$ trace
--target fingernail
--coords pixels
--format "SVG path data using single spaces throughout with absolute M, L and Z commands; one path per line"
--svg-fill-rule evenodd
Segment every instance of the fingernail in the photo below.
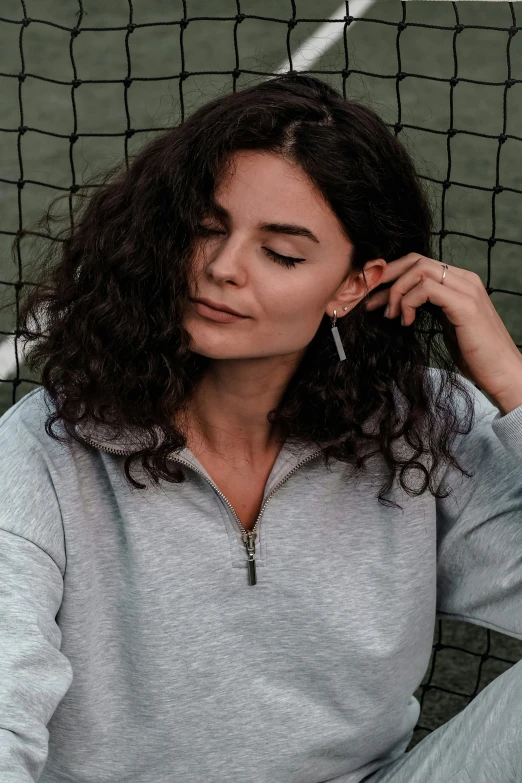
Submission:
M 404 325 L 404 317 L 405 316 L 401 315 L 401 325 L 405 326 Z
M 385 309 L 384 313 L 384 317 L 389 317 L 389 314 L 390 308 L 389 304 L 388 304 Z

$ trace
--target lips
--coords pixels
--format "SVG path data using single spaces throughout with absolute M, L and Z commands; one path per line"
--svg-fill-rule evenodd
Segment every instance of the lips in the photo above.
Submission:
M 248 316 L 240 316 L 218 309 L 216 309 L 205 304 L 203 302 L 195 301 L 194 304 L 196 313 L 200 316 L 211 321 L 227 324 L 235 322 L 237 323 L 248 319 Z
M 220 303 L 212 301 L 214 300 L 203 298 L 193 300 L 193 301 L 201 303 L 218 311 L 225 312 L 241 317 L 247 317 L 240 313 L 227 306 Z

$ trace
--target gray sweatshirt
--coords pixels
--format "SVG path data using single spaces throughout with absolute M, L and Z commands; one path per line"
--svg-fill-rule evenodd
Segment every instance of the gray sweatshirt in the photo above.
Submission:
M 443 465 L 439 484 L 453 489 L 448 499 L 435 500 L 429 491 L 413 498 L 396 483 L 389 495 L 403 510 L 380 505 L 376 496 L 385 476 L 381 457 L 369 459 L 375 470 L 347 479 L 345 464 L 334 460 L 327 471 L 318 450 L 303 443 L 298 455 L 283 447 L 268 479 L 255 536 L 247 536 L 230 504 L 189 449 L 178 454 L 188 479 L 182 484 L 150 485 L 148 475 L 134 468 L 132 474 L 149 488 L 133 490 L 123 476 L 124 454 L 132 452 L 133 434 L 109 443 L 106 430 L 88 430 L 92 446 L 60 444 L 45 434 L 44 423 L 53 402 L 42 386 L 27 394 L 0 418 L 0 783 L 321 783 L 356 783 L 405 752 L 419 718 L 420 705 L 413 696 L 428 668 L 437 618 L 463 620 L 522 639 L 522 405 L 505 416 L 468 380 L 477 415 L 471 433 L 456 436 L 459 463 L 475 474 L 472 480 Z

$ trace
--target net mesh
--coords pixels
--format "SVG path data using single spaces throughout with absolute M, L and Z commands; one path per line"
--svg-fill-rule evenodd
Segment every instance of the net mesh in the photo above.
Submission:
M 520 298 L 522 292 L 492 285 L 492 252 L 500 244 L 522 246 L 521 236 L 502 236 L 497 233 L 497 201 L 499 194 L 508 192 L 520 197 L 522 189 L 501 184 L 502 150 L 507 141 L 522 142 L 522 136 L 508 132 L 508 96 L 515 85 L 522 83 L 512 74 L 511 49 L 518 30 L 514 3 L 502 3 L 503 23 L 496 25 L 463 24 L 460 20 L 461 3 L 455 2 L 440 4 L 450 7 L 454 18 L 446 24 L 428 24 L 412 21 L 410 3 L 401 1 L 399 18 L 394 20 L 358 15 L 353 10 L 361 4 L 346 2 L 336 15 L 326 18 L 298 18 L 296 1 L 289 2 L 287 17 L 244 13 L 247 2 L 235 1 L 235 14 L 189 16 L 186 2 L 181 2 L 180 18 L 135 22 L 133 3 L 128 0 L 128 17 L 125 24 L 113 26 L 89 26 L 82 1 L 79 0 L 74 27 L 27 15 L 26 3 L 22 0 L 18 17 L 0 17 L 0 24 L 17 28 L 20 64 L 20 72 L 0 72 L 1 83 L 17 82 L 20 123 L 17 127 L 0 127 L 0 142 L 5 135 L 16 136 L 19 178 L 0 176 L 5 200 L 16 202 L 18 229 L 0 225 L 0 235 L 12 240 L 24 226 L 22 191 L 29 183 L 47 190 L 70 192 L 70 199 L 83 185 L 77 181 L 74 147 L 81 138 L 121 138 L 125 163 L 129 166 L 129 142 L 138 134 L 159 132 L 159 127 L 133 127 L 129 105 L 129 91 L 137 83 L 177 81 L 180 121 L 184 121 L 186 113 L 184 84 L 194 75 L 220 75 L 231 79 L 228 89 L 236 90 L 238 81 L 246 75 L 263 78 L 293 70 L 327 79 L 333 76 L 339 79 L 343 95 L 349 96 L 348 83 L 355 77 L 391 80 L 395 85 L 396 117 L 388 125 L 397 136 L 407 129 L 442 137 L 446 144 L 446 168 L 442 178 L 421 173 L 422 178 L 439 187 L 440 228 L 436 231 L 439 260 L 446 261 L 446 239 L 452 236 L 475 240 L 486 249 L 486 266 L 483 281 L 489 295 L 499 293 Z M 435 631 L 432 659 L 424 680 L 415 694 L 421 703 L 421 713 L 410 747 L 466 706 L 486 684 L 512 665 L 522 653 L 522 645 L 493 631 L 504 654 L 492 653 L 492 630 L 481 628 L 438 619 Z M 226 22 L 233 25 L 234 67 L 230 70 L 186 70 L 186 37 L 188 27 L 196 21 L 215 27 Z M 120 79 L 83 79 L 79 77 L 75 52 L 75 40 L 100 34 L 109 30 L 123 33 L 127 73 Z M 82 132 L 76 108 L 77 91 L 85 85 L 120 84 L 127 125 L 121 131 L 108 133 Z M 24 87 L 30 79 L 69 89 L 72 112 L 72 131 L 60 133 L 25 123 Z M 413 28 L 420 34 L 427 29 L 444 31 L 451 39 L 453 71 L 450 77 L 417 73 L 404 69 L 402 44 L 404 32 Z M 68 80 L 50 78 L 27 69 L 25 43 L 28 30 L 35 25 L 58 29 L 67 35 L 73 78 Z M 459 74 L 459 37 L 485 29 L 500 33 L 497 46 L 505 48 L 505 78 L 499 81 L 477 80 Z M 412 77 L 441 84 L 449 91 L 449 124 L 445 129 L 405 122 L 402 95 L 405 80 Z M 239 44 L 242 26 L 248 20 L 275 24 L 281 36 L 286 34 L 286 61 L 277 70 L 249 69 L 242 67 Z M 501 132 L 488 133 L 476 127 L 464 127 L 455 121 L 456 87 L 463 82 L 502 90 Z M 180 71 L 150 77 L 134 75 L 130 41 L 136 32 L 145 28 L 169 34 L 172 46 L 179 45 Z M 305 67 L 294 51 L 292 33 L 301 22 L 335 26 L 337 39 L 342 50 L 340 66 L 334 69 Z M 33 146 L 45 135 L 65 140 L 70 164 L 70 182 L 67 186 L 56 185 L 26 174 L 23 139 L 29 135 Z M 382 28 L 395 29 L 396 69 L 385 74 L 353 67 L 349 53 L 363 24 Z M 473 184 L 452 177 L 454 139 L 463 136 L 487 139 L 495 142 L 495 150 L 489 148 L 495 177 L 486 185 Z M 491 229 L 488 235 L 461 231 L 448 225 L 447 212 L 448 192 L 456 186 L 491 198 Z M 13 347 L 13 367 L 0 372 L 1 385 L 13 387 L 10 404 L 16 403 L 17 390 L 23 382 L 38 384 L 38 379 L 24 378 L 15 329 L 0 329 L 4 349 Z M 13 289 L 13 306 L 16 314 L 19 291 L 28 281 L 23 279 L 21 258 L 19 253 L 17 280 L 0 279 L 0 285 Z M 437 658 L 447 652 L 439 678 L 443 684 L 436 684 Z M 457 688 L 444 687 L 453 679 Z M 356 22 L 360 26 L 352 32 L 350 27 Z M 457 662 L 457 655 L 465 656 L 464 661 Z M 496 666 L 486 671 L 492 661 Z M 468 684 L 468 693 L 461 685 Z

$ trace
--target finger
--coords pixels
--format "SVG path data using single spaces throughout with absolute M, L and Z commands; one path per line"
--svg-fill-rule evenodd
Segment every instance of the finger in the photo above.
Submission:
M 404 326 L 408 326 L 414 321 L 416 308 L 428 301 L 441 307 L 445 315 L 454 327 L 463 326 L 472 316 L 475 310 L 475 300 L 462 291 L 445 285 L 441 285 L 430 278 L 425 278 L 406 293 L 401 299 L 401 308 Z
M 387 263 L 384 273 L 379 285 L 394 281 L 413 265 L 419 263 L 423 260 L 431 262 L 441 268 L 443 263 L 436 259 L 431 258 L 415 252 L 411 252 L 399 258 Z M 457 277 L 464 277 L 469 273 L 461 268 L 448 265 L 447 276 L 451 270 Z
M 371 294 L 365 301 L 365 308 L 370 311 L 389 304 L 390 306 L 388 314 L 388 318 L 394 318 L 401 314 L 402 310 L 401 301 L 407 292 L 426 278 L 426 274 L 429 273 L 429 278 L 464 295 L 471 296 L 475 286 L 475 281 L 473 273 L 454 267 L 449 266 L 442 284 L 442 277 L 437 277 L 441 273 L 442 265 L 437 262 L 437 267 L 433 264 L 427 264 L 419 262 L 415 262 L 392 287 Z M 423 261 L 430 261 L 430 259 L 423 259 Z M 453 272 L 462 272 L 458 275 Z M 413 322 L 414 316 L 409 322 Z M 448 276 L 451 271 L 451 278 Z
M 370 294 L 364 303 L 366 310 L 373 310 L 383 306 L 388 303 L 389 299 L 389 295 L 390 289 L 386 289 L 375 293 Z
M 420 255 L 415 253 L 411 253 L 387 263 L 385 272 L 377 288 L 380 289 L 369 293 L 364 302 L 365 308 L 369 310 L 377 309 L 388 304 L 390 295 L 391 285 L 408 271 L 413 268 L 418 269 L 421 262 L 425 261 L 432 262 L 433 267 L 437 263 L 437 269 L 442 269 L 442 265 L 437 261 Z M 421 278 L 420 274 L 415 280 L 412 280 L 411 285 L 414 285 Z
M 400 299 L 407 290 L 420 282 L 424 275 L 424 271 L 428 271 L 433 280 L 434 269 L 437 276 L 441 274 L 440 281 L 442 281 L 442 275 L 443 265 L 434 259 L 411 253 L 387 264 L 388 282 L 400 279 L 400 292 L 398 287 L 393 285 L 369 294 L 364 301 L 365 309 L 370 310 L 378 309 L 390 303 L 390 292 L 392 291 L 389 317 L 393 318 L 400 314 Z M 449 276 L 451 272 L 451 287 L 468 294 L 476 283 L 481 286 L 482 280 L 472 272 L 448 265 L 443 285 L 449 285 Z M 399 301 L 396 305 L 396 294 L 399 290 Z M 386 275 L 381 281 L 378 287 L 383 284 Z M 406 274 L 413 270 L 413 276 Z M 465 282 L 460 286 L 459 280 Z
M 454 273 L 456 268 L 448 268 L 443 280 L 443 270 L 442 265 L 433 263 L 428 259 L 424 259 L 411 267 L 395 282 L 389 290 L 389 317 L 394 318 L 404 311 L 402 301 L 408 292 L 424 280 L 429 280 L 448 289 L 456 291 L 463 295 L 469 295 L 475 292 L 476 288 L 475 282 L 471 277 L 472 273 L 459 269 L 465 275 L 458 275 Z M 429 301 L 436 304 L 430 297 Z

